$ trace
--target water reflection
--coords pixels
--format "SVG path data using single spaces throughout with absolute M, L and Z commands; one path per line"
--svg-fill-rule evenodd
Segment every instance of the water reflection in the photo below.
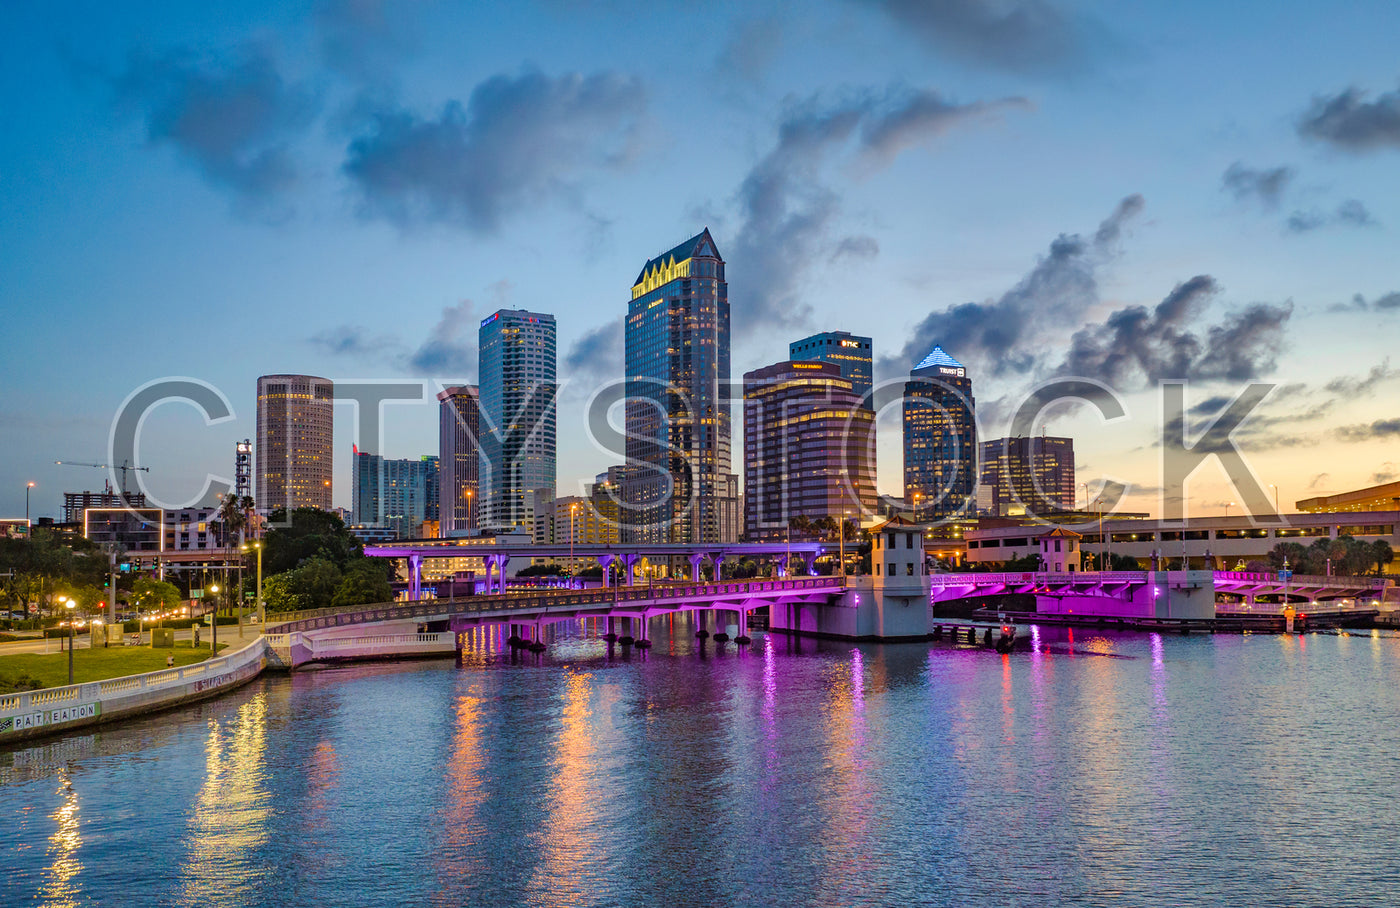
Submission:
M 211 718 L 205 746 L 206 774 L 188 823 L 186 855 L 181 868 L 183 904 L 192 905 L 209 903 L 237 904 L 249 901 L 257 885 L 270 870 L 261 851 L 268 838 L 268 823 L 271 812 L 271 796 L 266 787 L 267 696 L 261 692 L 239 709 L 228 723 Z
M 462 879 L 478 876 L 484 869 L 476 845 L 486 838 L 487 828 L 480 815 L 485 796 L 481 775 L 484 761 L 481 749 L 481 730 L 483 702 L 479 687 L 474 685 L 469 691 L 458 698 L 456 705 L 455 726 L 450 755 L 444 774 L 447 787 L 447 805 L 442 817 L 444 848 L 440 849 L 441 859 L 438 869 L 440 892 L 434 900 L 439 904 L 453 904 L 452 892 Z
M 79 827 L 79 811 L 78 794 L 71 781 L 68 769 L 64 767 L 58 770 L 60 804 L 52 816 L 57 825 L 49 840 L 48 857 L 49 863 L 41 893 L 45 906 L 52 908 L 65 908 L 76 905 L 79 892 L 79 875 L 83 868 L 77 854 L 82 842 Z
M 549 904 L 572 905 L 586 901 L 585 877 L 580 866 L 591 858 L 597 829 L 594 818 L 596 796 L 591 787 L 595 753 L 590 724 L 593 674 L 570 668 L 564 676 L 563 702 L 555 748 L 554 767 L 555 773 L 547 808 L 540 827 L 540 859 L 531 888 L 542 893 L 549 893 Z

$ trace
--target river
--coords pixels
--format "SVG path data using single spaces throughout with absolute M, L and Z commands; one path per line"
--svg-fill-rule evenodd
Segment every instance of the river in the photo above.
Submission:
M 1031 647 L 1008 656 L 944 642 L 882 646 L 756 636 L 750 648 L 696 644 L 688 624 L 655 621 L 651 652 L 613 651 L 578 627 L 562 626 L 547 654 L 510 656 L 496 635 L 477 633 L 464 659 L 354 665 L 264 678 L 213 702 L 0 754 L 0 905 L 856 906 L 917 905 L 1400 905 L 1400 639 L 1393 636 L 1171 636 L 1032 629 Z

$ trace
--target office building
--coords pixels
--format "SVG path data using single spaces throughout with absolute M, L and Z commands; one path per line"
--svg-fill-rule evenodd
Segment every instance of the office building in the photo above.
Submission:
M 521 310 L 500 310 L 482 321 L 479 333 L 480 458 L 478 475 L 482 489 L 481 526 L 532 532 L 536 510 L 556 494 L 556 328 L 554 316 Z
M 330 512 L 332 505 L 334 383 L 327 379 L 303 375 L 280 374 L 260 376 L 257 381 L 257 439 L 254 446 L 257 465 L 256 505 L 265 513 L 280 508 L 292 510 L 306 506 Z
M 1296 502 L 1297 510 L 1304 513 L 1325 513 L 1387 511 L 1400 510 L 1400 481 L 1394 481 L 1357 490 L 1303 499 Z
M 874 417 L 836 363 L 790 360 L 744 374 L 744 509 L 746 538 L 754 542 L 784 539 L 793 517 L 861 520 L 874 515 L 877 505 L 875 484 Z
M 165 541 L 164 551 L 196 551 L 217 549 L 222 546 L 217 521 L 219 507 L 196 507 L 166 509 L 163 513 Z
M 164 513 L 160 508 L 138 508 L 129 506 L 112 508 L 88 508 L 83 515 L 83 537 L 101 546 L 110 546 L 123 553 L 157 553 L 163 550 L 165 538 Z
M 436 396 L 440 403 L 439 468 L 439 533 L 444 537 L 468 531 L 476 525 L 477 507 L 480 503 L 479 464 L 480 402 L 479 387 L 467 385 L 446 388 Z
M 904 496 L 911 504 L 917 523 L 941 522 L 961 515 L 975 507 L 978 455 L 975 418 L 975 402 L 966 368 L 938 345 L 913 370 L 905 386 L 903 400 L 903 448 Z
M 395 538 L 411 538 L 417 536 L 423 523 L 431 518 L 430 509 L 436 511 L 439 464 L 437 456 L 425 455 L 418 459 L 388 459 L 356 450 L 353 455 L 353 504 L 350 525 L 357 528 L 389 530 Z
M 1014 516 L 1024 514 L 1047 514 L 1073 510 L 1075 506 L 1075 465 L 1072 438 L 1040 436 L 1036 437 L 1009 437 L 981 443 L 980 485 L 991 488 L 990 513 L 999 516 Z M 979 488 L 979 509 L 983 506 Z
M 789 359 L 793 361 L 815 361 L 833 363 L 839 367 L 841 376 L 852 383 L 854 392 L 861 401 L 865 402 L 872 389 L 872 341 L 870 337 L 855 336 L 843 331 L 821 333 L 790 343 Z
M 632 288 L 625 328 L 626 398 L 625 409 L 627 474 L 624 481 L 623 541 L 692 543 L 736 540 L 741 528 L 737 475 L 731 473 L 730 354 L 730 311 L 723 262 L 707 229 L 644 264 Z
M 146 496 L 142 493 L 124 493 L 113 491 L 110 487 L 104 492 L 93 492 L 89 491 L 64 493 L 63 523 L 77 525 L 83 522 L 85 512 L 90 509 L 119 509 L 125 506 L 142 509 L 147 507 Z

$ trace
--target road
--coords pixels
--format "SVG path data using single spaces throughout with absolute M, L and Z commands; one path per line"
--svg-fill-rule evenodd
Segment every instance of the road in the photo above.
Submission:
M 46 639 L 35 636 L 32 640 L 9 642 L 0 642 L 0 655 L 6 655 L 26 653 L 57 653 L 63 651 L 65 643 L 63 638 Z M 225 645 L 235 644 L 240 640 L 237 626 L 219 626 L 219 641 Z M 250 642 L 258 636 L 257 625 L 244 626 L 242 639 L 246 642 Z M 90 637 L 85 634 L 79 634 L 74 640 L 76 649 L 89 649 Z M 192 638 L 192 629 L 178 629 L 174 631 L 176 640 L 187 641 Z M 200 630 L 201 645 L 208 647 L 210 643 L 210 629 L 206 627 Z M 142 636 L 142 644 L 149 644 L 151 637 L 149 629 Z M 127 634 L 127 639 L 133 638 L 135 634 Z

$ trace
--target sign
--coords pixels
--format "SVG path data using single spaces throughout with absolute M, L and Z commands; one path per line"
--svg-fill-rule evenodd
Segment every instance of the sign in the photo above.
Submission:
M 190 599 L 202 599 L 204 592 L 202 588 L 191 588 L 190 593 Z
M 81 719 L 93 718 L 101 714 L 101 702 L 95 702 L 56 709 L 41 710 L 36 712 L 8 717 L 0 720 L 0 733 L 41 727 L 59 724 Z
M 941 366 L 939 368 L 939 374 L 955 377 L 965 377 L 965 368 L 957 368 Z
M 855 348 L 859 348 L 860 346 L 859 342 L 852 340 L 844 340 L 844 339 L 839 342 L 840 347 Z
M 1278 572 L 1278 580 L 1281 582 L 1289 580 L 1293 576 L 1293 572 L 1290 570 L 1282 570 Z
M 212 613 L 204 615 L 204 623 L 208 626 L 212 626 L 214 623 L 214 617 Z

